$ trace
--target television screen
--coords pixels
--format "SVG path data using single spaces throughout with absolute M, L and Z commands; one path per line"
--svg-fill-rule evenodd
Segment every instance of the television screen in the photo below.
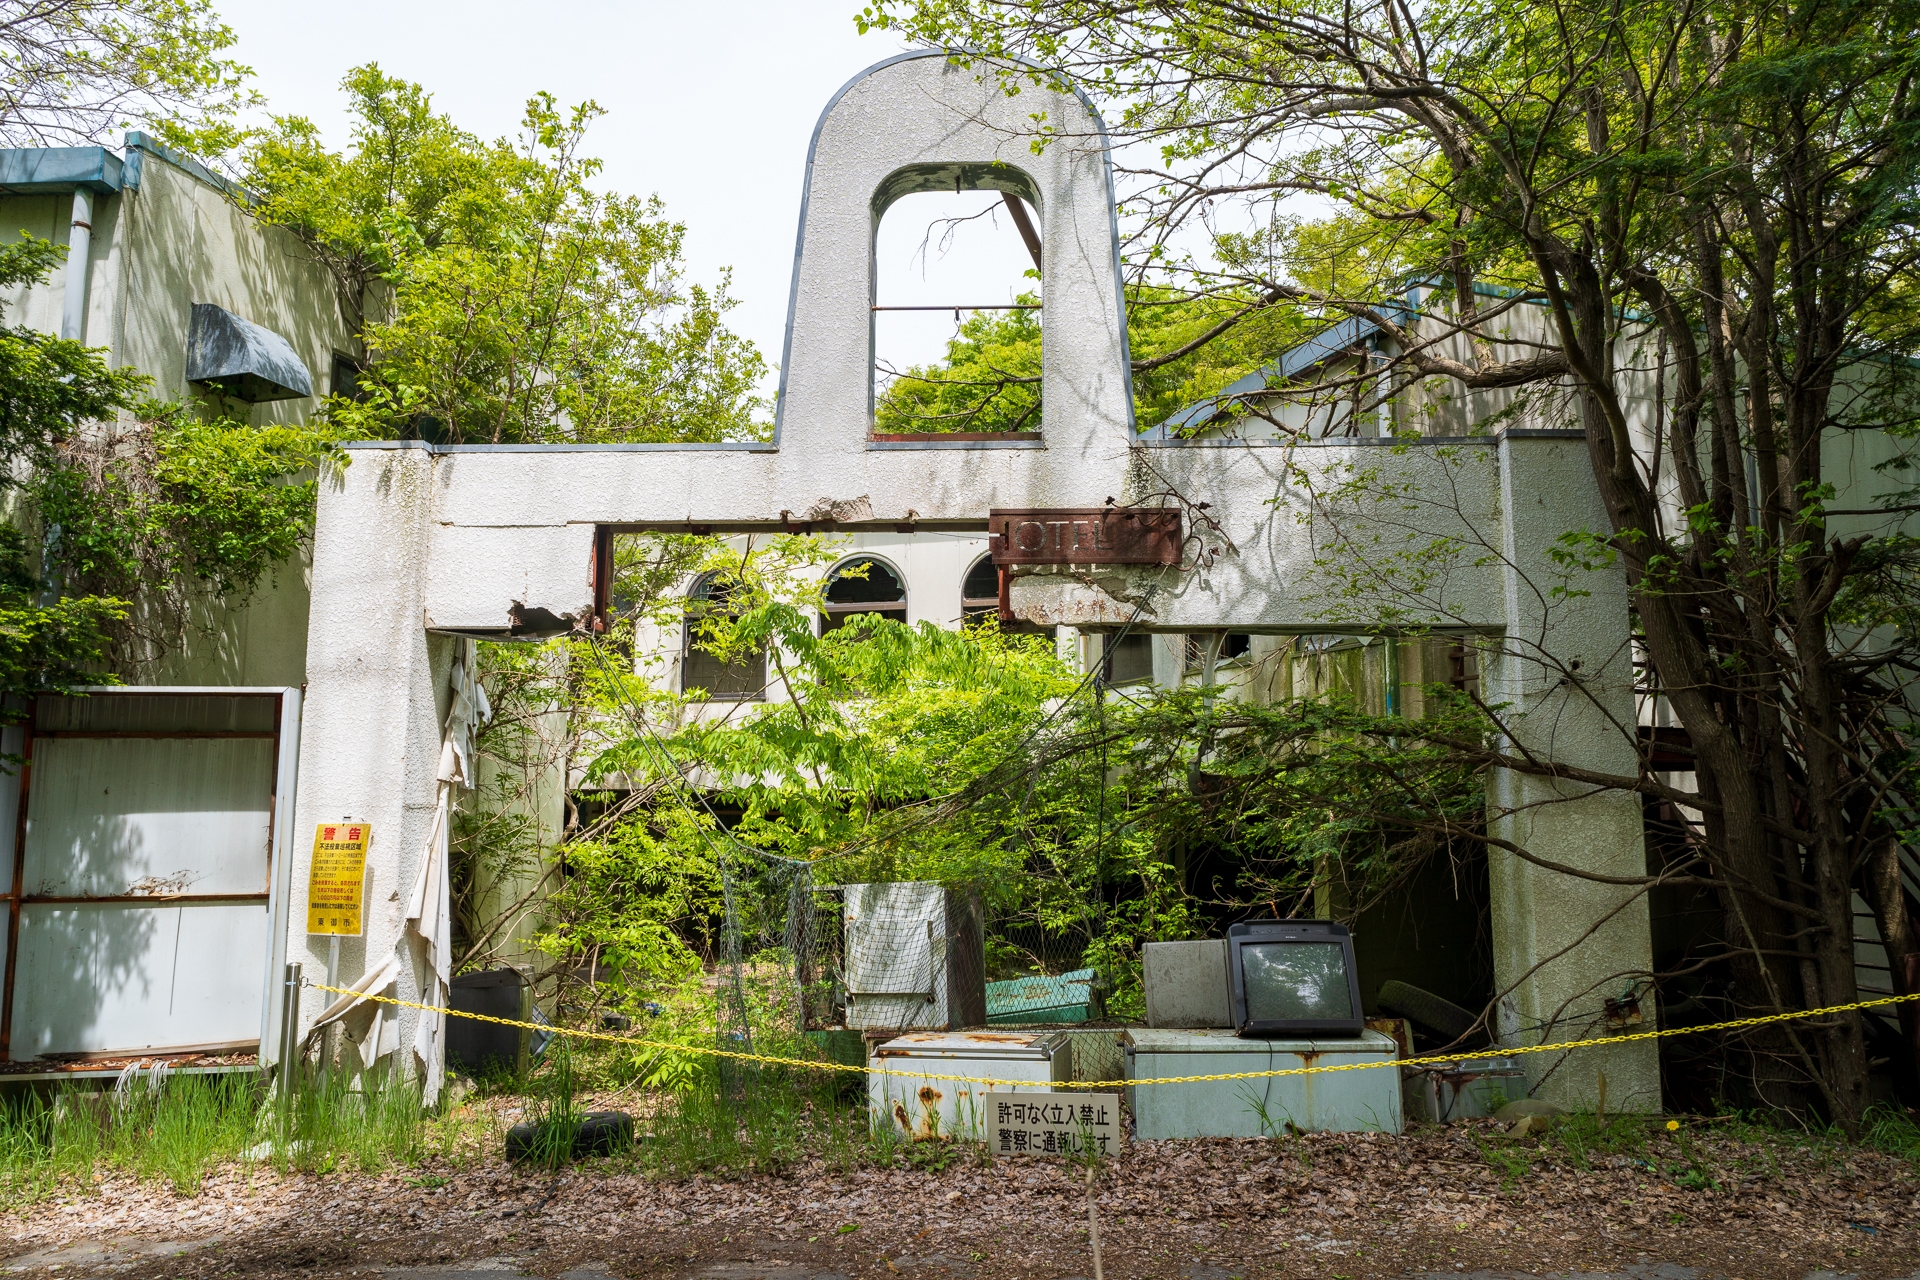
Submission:
M 1241 1036 L 1357 1036 L 1365 1030 L 1350 932 L 1342 925 L 1320 920 L 1265 920 L 1234 924 L 1227 930 L 1228 964 L 1234 1026 Z
M 1257 1022 L 1297 1020 L 1346 1020 L 1353 1017 L 1344 947 L 1335 942 L 1262 942 L 1242 947 L 1241 954 L 1248 1019 Z

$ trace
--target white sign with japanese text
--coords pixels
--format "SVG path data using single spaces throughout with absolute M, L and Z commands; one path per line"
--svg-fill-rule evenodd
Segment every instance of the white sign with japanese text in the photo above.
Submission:
M 1121 1144 L 1120 1101 L 1117 1093 L 1031 1092 L 1012 1093 L 990 1092 L 985 1095 L 987 1136 L 994 1155 L 1051 1155 L 1118 1154 Z

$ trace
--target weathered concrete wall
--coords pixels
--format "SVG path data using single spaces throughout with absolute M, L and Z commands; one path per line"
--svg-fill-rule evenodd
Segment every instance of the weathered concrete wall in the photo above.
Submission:
M 854 80 L 828 108 L 817 133 L 800 229 L 778 434 L 767 446 L 435 447 L 413 444 L 358 447 L 343 483 L 323 492 L 298 827 L 351 812 L 379 831 L 380 886 L 411 884 L 433 797 L 434 701 L 445 674 L 431 631 L 503 632 L 516 603 L 582 619 L 591 607 L 589 564 L 596 525 L 746 532 L 803 524 L 878 540 L 905 523 L 926 534 L 979 534 L 992 507 L 1094 507 L 1106 502 L 1206 501 L 1213 522 L 1187 568 L 1023 575 L 1013 586 L 1014 610 L 1031 621 L 1079 627 L 1126 623 L 1171 635 L 1216 627 L 1279 634 L 1367 631 L 1387 620 L 1483 635 L 1497 644 L 1498 686 L 1520 716 L 1517 732 L 1570 762 L 1611 769 L 1632 743 L 1627 612 L 1618 590 L 1582 582 L 1591 595 L 1554 595 L 1549 547 L 1567 528 L 1596 527 L 1583 441 L 1576 431 L 1516 432 L 1458 448 L 1345 439 L 1289 445 L 1219 441 L 1143 446 L 1132 432 L 1112 211 L 1098 120 L 1083 101 L 1030 89 L 1012 98 L 934 53 L 892 59 Z M 1043 440 L 898 444 L 870 440 L 871 237 L 887 198 L 919 181 L 948 185 L 1014 187 L 1040 211 L 1045 245 L 1046 344 Z M 1590 1025 L 1614 976 L 1646 969 L 1645 911 L 1619 910 L 1607 930 L 1584 938 L 1593 914 L 1618 906 L 1616 889 L 1567 891 L 1548 902 L 1544 882 L 1504 871 L 1494 928 L 1522 1039 L 1564 1039 Z M 1643 867 L 1639 818 L 1611 802 L 1554 796 L 1555 804 L 1514 814 L 1494 802 L 1489 818 L 1574 867 Z M 1642 1044 L 1609 1052 L 1610 1099 L 1657 1108 L 1655 1053 Z M 1581 1102 L 1592 1088 L 1585 1068 L 1547 1077 L 1549 1095 Z M 1042 109 L 1064 138 L 1036 157 L 1028 144 L 1031 113 Z M 392 947 L 401 921 L 381 916 L 378 887 L 366 954 Z M 909 572 L 910 617 L 945 614 L 943 586 L 929 610 Z
M 341 975 L 352 981 L 365 972 L 368 958 L 390 955 L 402 930 L 406 900 L 418 875 L 431 821 L 454 641 L 424 629 L 419 604 L 432 509 L 431 458 L 423 450 L 362 453 L 339 481 L 324 487 L 315 545 L 316 574 L 308 655 L 309 689 L 322 694 L 306 701 L 295 830 L 310 832 L 320 822 L 352 818 L 373 824 L 365 936 L 342 941 Z M 288 960 L 304 962 L 308 977 L 325 973 L 327 943 L 295 931 L 289 937 Z M 304 920 L 311 845 L 297 839 L 290 919 Z M 427 976 L 406 967 L 396 989 L 401 999 L 420 1001 Z M 399 1044 L 405 1061 L 417 1021 L 416 1010 L 400 1009 Z M 309 990 L 303 994 L 302 1019 L 311 1020 L 331 997 Z

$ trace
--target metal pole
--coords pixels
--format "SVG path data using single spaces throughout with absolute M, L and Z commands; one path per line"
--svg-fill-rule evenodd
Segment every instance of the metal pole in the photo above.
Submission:
M 282 999 L 282 1019 L 279 1061 L 279 1088 L 283 1099 L 291 1101 L 294 1089 L 294 1076 L 297 1069 L 298 1048 L 299 995 L 302 979 L 302 964 L 295 962 L 285 964 Z
M 329 1080 L 334 1059 L 336 1023 L 330 1025 L 323 1031 L 320 1049 L 321 1055 L 321 1081 L 323 1088 Z M 326 981 L 328 987 L 339 987 L 340 935 L 330 936 Z
M 90 241 L 92 226 L 92 193 L 84 189 L 76 189 L 73 195 L 69 245 L 67 257 L 61 335 L 63 339 L 78 340 L 84 337 L 90 258 Z

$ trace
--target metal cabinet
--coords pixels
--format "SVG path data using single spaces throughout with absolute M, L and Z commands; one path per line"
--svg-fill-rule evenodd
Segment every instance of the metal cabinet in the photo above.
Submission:
M 298 744 L 300 691 L 289 688 L 122 687 L 35 699 L 26 724 L 6 728 L 0 746 L 20 759 L 0 784 L 0 924 L 5 946 L 4 992 L 0 994 L 0 1060 L 79 1059 L 140 1053 L 247 1052 L 275 1043 L 269 973 L 277 969 L 286 946 L 287 845 Z

